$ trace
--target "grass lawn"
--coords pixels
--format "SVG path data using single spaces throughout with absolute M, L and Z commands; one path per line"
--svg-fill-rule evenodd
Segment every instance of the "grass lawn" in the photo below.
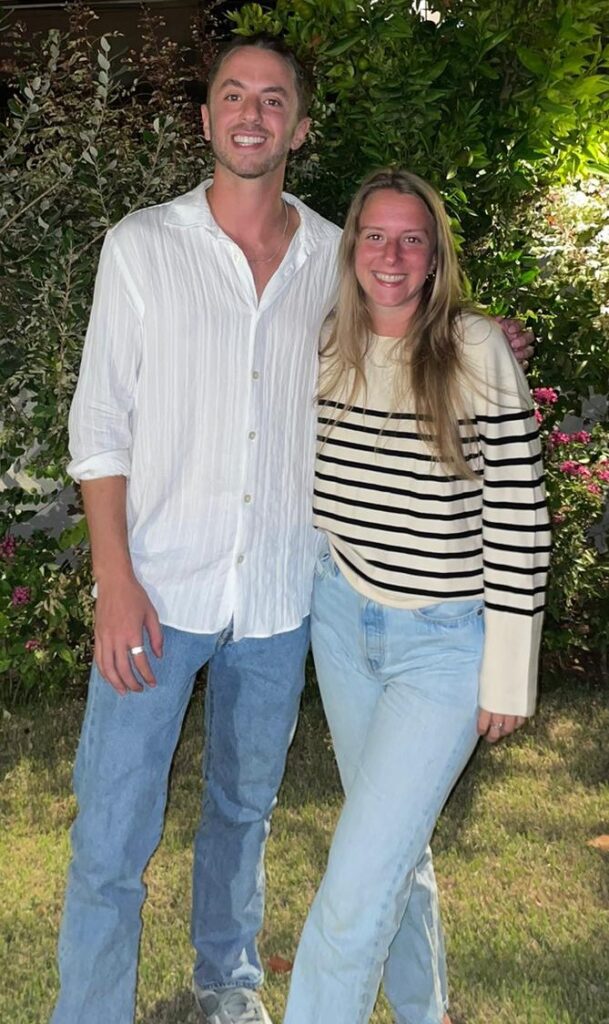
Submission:
M 436 831 L 434 846 L 448 945 L 453 1017 L 458 1024 L 609 1024 L 609 855 L 586 845 L 588 840 L 609 831 L 609 712 L 605 695 L 581 682 L 546 695 L 534 725 L 497 749 L 481 748 L 459 783 Z M 59 708 L 18 711 L 0 722 L 0 811 L 3 826 L 0 839 L 0 1021 L 4 1024 L 41 1024 L 48 1021 L 56 986 L 55 946 L 68 853 L 67 829 L 75 812 L 69 778 L 83 705 L 75 699 Z M 137 1024 L 194 1024 L 197 1020 L 189 990 L 191 955 L 188 933 L 192 839 L 200 801 L 201 691 L 191 705 L 173 773 L 170 804 L 163 841 L 148 870 L 149 897 L 145 908 Z M 342 797 L 315 688 L 309 685 L 268 849 L 267 925 L 261 942 L 262 957 L 292 958 L 304 916 L 322 872 L 329 839 Z M 264 996 L 276 1023 L 280 1024 L 289 975 L 268 971 Z M 390 1013 L 381 1000 L 373 1024 L 390 1024 Z

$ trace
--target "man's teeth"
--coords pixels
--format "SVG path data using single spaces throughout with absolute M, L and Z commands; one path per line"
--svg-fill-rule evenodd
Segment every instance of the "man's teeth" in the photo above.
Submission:
M 377 272 L 375 275 L 379 280 L 388 283 L 395 283 L 404 280 L 405 276 L 402 274 L 394 275 Z
M 256 145 L 264 143 L 265 139 L 264 137 L 254 136 L 238 135 L 233 136 L 234 141 L 240 145 Z

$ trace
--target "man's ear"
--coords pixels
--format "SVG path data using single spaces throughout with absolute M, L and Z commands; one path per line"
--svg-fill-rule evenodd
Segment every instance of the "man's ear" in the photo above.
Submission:
M 295 129 L 290 146 L 290 150 L 297 150 L 302 146 L 306 139 L 311 124 L 311 120 L 308 116 L 299 121 Z
M 209 110 L 207 104 L 201 104 L 201 116 L 203 127 L 204 137 L 207 141 L 211 141 L 210 121 Z

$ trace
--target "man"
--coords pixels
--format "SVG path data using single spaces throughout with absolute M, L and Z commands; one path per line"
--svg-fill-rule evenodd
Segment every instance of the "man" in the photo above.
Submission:
M 302 145 L 308 131 L 306 78 L 292 54 L 275 39 L 263 36 L 234 42 L 212 68 L 202 125 L 217 158 L 213 179 L 174 201 L 132 214 L 108 233 L 102 253 L 79 382 L 71 414 L 71 473 L 81 484 L 89 527 L 97 592 L 95 661 L 74 775 L 80 811 L 72 831 L 73 850 L 59 950 L 61 989 L 52 1024 L 129 1024 L 133 1021 L 144 869 L 161 837 L 169 769 L 197 670 L 209 663 L 205 723 L 205 793 L 202 822 L 195 843 L 192 929 L 195 995 L 206 1024 L 271 1024 L 256 991 L 263 977 L 255 943 L 263 918 L 263 851 L 299 704 L 308 639 L 308 607 L 316 543 L 310 520 L 317 336 L 334 298 L 338 229 L 281 190 L 288 153 Z

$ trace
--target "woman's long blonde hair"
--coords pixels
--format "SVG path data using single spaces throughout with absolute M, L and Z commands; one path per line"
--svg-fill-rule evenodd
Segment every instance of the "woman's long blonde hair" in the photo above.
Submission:
M 396 378 L 394 392 L 395 412 L 400 411 L 400 404 L 409 389 L 412 393 L 419 432 L 431 438 L 428 442 L 436 458 L 453 474 L 470 479 L 474 476 L 464 456 L 459 430 L 459 418 L 466 415 L 461 397 L 461 384 L 464 372 L 462 357 L 462 337 L 459 314 L 465 307 L 463 279 L 457 259 L 449 221 L 440 197 L 430 185 L 416 175 L 404 170 L 383 169 L 367 177 L 354 197 L 347 216 L 339 252 L 340 281 L 338 299 L 329 337 L 322 350 L 322 370 L 319 389 L 319 400 L 335 399 L 340 393 L 348 410 L 360 395 L 365 397 L 366 385 L 364 362 L 371 331 L 371 320 L 364 293 L 355 275 L 355 252 L 362 210 L 367 199 L 378 190 L 390 190 L 419 198 L 426 206 L 434 222 L 435 236 L 435 271 L 426 279 L 419 306 L 405 333 L 395 344 Z

